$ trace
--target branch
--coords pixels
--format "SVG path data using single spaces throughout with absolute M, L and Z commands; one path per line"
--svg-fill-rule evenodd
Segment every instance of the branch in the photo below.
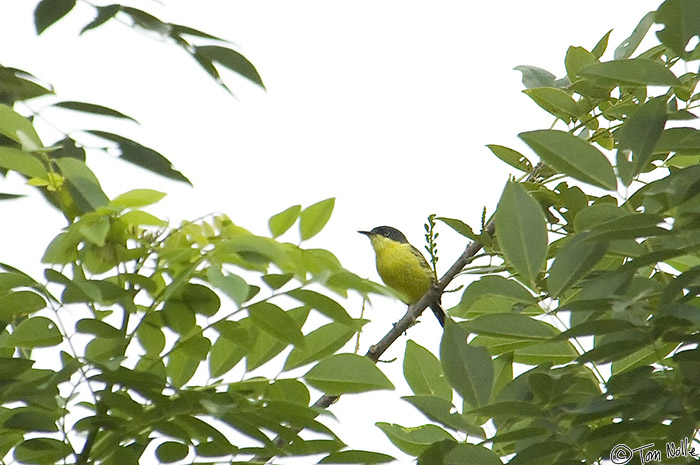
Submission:
M 383 353 L 403 334 L 412 326 L 429 304 L 441 296 L 444 290 L 464 267 L 471 262 L 477 253 L 483 248 L 483 244 L 476 242 L 471 242 L 462 254 L 442 277 L 417 303 L 410 306 L 406 313 L 378 343 L 371 346 L 365 356 L 376 363 Z M 325 409 L 338 400 L 340 396 L 323 395 L 311 407 Z M 290 442 L 278 435 L 274 440 L 274 444 L 281 449 Z M 253 458 L 253 463 L 267 463 L 274 456 L 257 456 Z M 494 220 L 492 218 L 485 228 L 484 232 L 492 236 L 495 230 Z M 295 434 L 302 430 L 298 427 L 294 427 L 289 430 Z

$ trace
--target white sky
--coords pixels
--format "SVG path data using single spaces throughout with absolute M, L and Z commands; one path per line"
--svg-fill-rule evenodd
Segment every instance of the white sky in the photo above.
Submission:
M 542 67 L 561 77 L 565 74 L 563 60 L 568 45 L 581 45 L 590 50 L 607 31 L 614 28 L 606 58 L 627 37 L 642 16 L 659 5 L 662 0 L 516 1 L 473 2 L 459 1 L 275 1 L 179 0 L 163 2 L 133 2 L 164 20 L 190 26 L 230 40 L 255 64 L 267 87 L 267 93 L 233 75 L 223 74 L 237 100 L 218 87 L 186 54 L 174 46 L 114 23 L 77 37 L 78 30 L 92 19 L 93 10 L 84 3 L 37 39 L 33 33 L 32 10 L 36 2 L 12 2 L 0 8 L 0 64 L 23 69 L 53 84 L 61 100 L 80 100 L 114 108 L 138 119 L 142 126 L 104 119 L 98 128 L 128 136 L 161 152 L 194 183 L 194 188 L 166 181 L 135 167 L 91 153 L 88 160 L 110 198 L 131 188 L 150 187 L 169 193 L 154 212 L 175 222 L 222 211 L 233 221 L 263 235 L 270 216 L 297 202 L 305 206 L 328 197 L 337 197 L 335 213 L 326 229 L 306 245 L 333 250 L 347 269 L 377 280 L 370 243 L 355 231 L 385 224 L 400 228 L 413 244 L 423 248 L 423 224 L 428 214 L 461 218 L 477 230 L 484 205 L 491 214 L 511 169 L 491 155 L 485 144 L 503 144 L 535 157 L 516 137 L 519 132 L 550 127 L 552 120 L 522 93 L 521 75 L 511 68 L 524 64 Z M 411 394 L 402 382 L 401 361 L 380 365 L 400 390 L 344 397 L 332 408 L 342 425 L 334 427 L 351 447 L 389 452 L 410 463 L 373 425 L 378 420 L 416 427 L 425 419 L 398 396 Z M 3 203 L 0 260 L 41 276 L 39 261 L 43 248 L 64 224 L 60 215 L 35 197 Z M 403 304 L 378 298 L 362 337 L 362 354 L 403 314 Z M 47 110 L 44 116 L 62 131 L 97 128 L 93 118 L 79 118 L 65 110 Z M 467 244 L 442 225 L 439 271 L 444 272 Z M 441 334 L 428 314 L 407 336 L 434 350 Z M 0 191 L 32 193 L 12 175 Z M 406 340 L 400 340 L 383 358 L 401 357 Z M 60 137 L 44 124 L 43 140 L 48 145 Z M 49 101 L 30 102 L 32 110 L 42 110 Z M 445 296 L 449 307 L 460 295 Z M 348 306 L 349 313 L 359 315 L 358 306 Z M 297 242 L 295 232 L 282 238 Z

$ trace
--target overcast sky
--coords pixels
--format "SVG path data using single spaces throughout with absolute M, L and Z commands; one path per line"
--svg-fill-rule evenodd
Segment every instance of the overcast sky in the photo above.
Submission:
M 95 15 L 91 7 L 81 1 L 75 11 L 36 39 L 32 23 L 33 1 L 7 2 L 0 9 L 0 65 L 24 69 L 53 84 L 60 99 L 86 101 L 114 108 L 138 119 L 142 125 L 84 118 L 49 108 L 43 115 L 62 132 L 98 128 L 124 134 L 161 152 L 194 183 L 194 188 L 170 182 L 97 153 L 87 159 L 110 197 L 136 187 L 151 187 L 169 193 L 154 212 L 173 221 L 197 218 L 212 212 L 225 212 L 236 223 L 265 235 L 267 218 L 293 204 L 308 205 L 328 197 L 337 197 L 335 213 L 326 230 L 306 245 L 331 249 L 349 270 L 377 280 L 369 242 L 355 231 L 385 224 L 400 228 L 415 245 L 423 247 L 423 224 L 428 214 L 460 218 L 477 229 L 483 208 L 492 213 L 511 169 L 491 155 L 485 144 L 507 145 L 534 156 L 516 137 L 519 132 L 550 127 L 553 120 L 522 93 L 521 75 L 511 68 L 520 65 L 536 65 L 563 77 L 565 51 L 572 44 L 591 49 L 607 31 L 613 28 L 607 60 L 646 12 L 657 8 L 661 0 L 517 1 L 478 2 L 456 1 L 281 1 L 181 0 L 133 3 L 166 21 L 184 24 L 230 40 L 255 64 L 267 87 L 266 92 L 233 75 L 223 74 L 236 99 L 221 89 L 180 49 L 114 22 L 80 36 L 76 33 Z M 400 362 L 380 365 L 400 391 L 347 397 L 331 408 L 342 423 L 342 439 L 357 448 L 389 451 L 409 463 L 372 425 L 377 421 L 393 421 L 408 427 L 422 424 L 425 420 L 397 396 L 409 394 L 402 382 Z M 61 217 L 35 197 L 2 203 L 2 261 L 38 274 L 43 245 L 65 225 Z M 405 309 L 400 303 L 377 298 L 362 339 L 363 351 L 382 336 Z M 442 226 L 439 271 L 444 272 L 467 244 Z M 408 336 L 435 350 L 441 333 L 429 315 Z M 32 193 L 13 176 L 0 191 Z M 39 122 L 46 145 L 61 137 L 49 125 Z M 385 358 L 400 357 L 406 341 L 398 341 Z M 50 101 L 40 99 L 28 105 L 36 112 Z M 359 406 L 371 405 L 372 415 L 357 415 Z M 446 295 L 448 307 L 460 296 Z M 357 317 L 357 305 L 347 308 Z M 298 241 L 293 233 L 286 240 Z

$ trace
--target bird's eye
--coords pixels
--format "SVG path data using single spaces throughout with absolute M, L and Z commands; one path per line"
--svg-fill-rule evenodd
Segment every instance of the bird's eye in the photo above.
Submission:
M 383 234 L 385 237 L 388 237 L 390 233 L 388 232 L 390 231 L 384 231 Z

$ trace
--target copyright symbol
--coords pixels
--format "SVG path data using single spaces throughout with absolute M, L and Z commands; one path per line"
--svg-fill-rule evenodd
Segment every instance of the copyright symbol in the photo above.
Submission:
M 627 464 L 631 460 L 633 455 L 633 451 L 629 447 L 624 444 L 619 444 L 612 448 L 610 455 L 610 459 L 614 464 L 621 465 Z

